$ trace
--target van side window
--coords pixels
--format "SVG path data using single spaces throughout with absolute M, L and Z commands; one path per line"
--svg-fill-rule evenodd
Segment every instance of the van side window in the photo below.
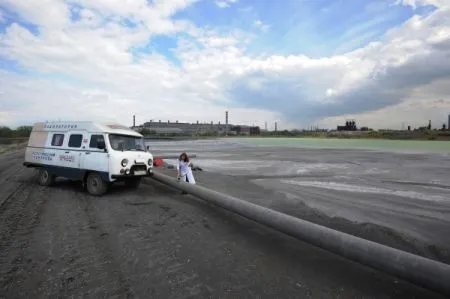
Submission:
M 64 134 L 53 134 L 51 145 L 54 146 L 62 146 L 64 139 Z
M 92 148 L 98 148 L 98 144 L 99 142 L 104 144 L 105 143 L 103 135 L 92 135 L 90 141 L 89 147 Z
M 70 134 L 69 142 L 68 146 L 70 147 L 77 148 L 81 147 L 82 141 L 83 136 L 80 134 L 72 134 L 71 136 Z

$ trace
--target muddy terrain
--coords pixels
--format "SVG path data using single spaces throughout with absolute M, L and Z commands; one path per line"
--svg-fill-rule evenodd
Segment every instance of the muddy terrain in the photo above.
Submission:
M 229 213 L 148 179 L 138 190 L 130 190 L 117 184 L 106 196 L 99 198 L 92 197 L 83 191 L 79 183 L 60 180 L 51 188 L 37 186 L 34 170 L 22 167 L 23 151 L 0 155 L 0 298 L 257 298 L 442 298 L 439 295 L 369 268 L 354 263 Z M 199 182 L 214 189 L 228 183 L 236 186 L 244 199 L 256 201 L 274 197 L 277 193 L 260 188 L 256 185 L 238 185 L 239 178 L 225 175 L 215 175 L 205 171 L 196 174 Z M 305 211 L 305 214 L 323 224 L 334 225 L 330 217 Z M 391 243 L 399 239 L 392 237 Z M 372 234 L 370 229 L 365 233 Z

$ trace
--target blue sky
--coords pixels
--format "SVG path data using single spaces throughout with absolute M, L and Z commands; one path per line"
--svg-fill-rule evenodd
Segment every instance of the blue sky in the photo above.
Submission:
M 215 1 L 203 1 L 195 3 L 186 9 L 175 14 L 173 19 L 190 19 L 196 26 L 214 28 L 226 34 L 237 30 L 255 34 L 252 42 L 245 47 L 247 53 L 255 55 L 261 54 L 294 55 L 302 54 L 312 57 L 322 57 L 354 50 L 379 39 L 386 31 L 403 23 L 415 14 L 426 15 L 436 8 L 432 6 L 422 6 L 414 10 L 409 6 L 392 5 L 393 0 L 285 0 L 281 3 L 276 1 L 244 0 L 229 4 L 225 9 L 218 8 Z M 144 46 L 129 50 L 135 54 L 153 52 L 163 53 L 168 58 L 178 65 L 179 61 L 172 51 L 176 46 L 177 37 L 180 34 L 156 36 Z M 4 32 L 11 24 L 15 22 L 20 24 L 34 34 L 39 34 L 39 27 L 35 24 L 31 23 L 10 9 L 6 6 L 0 6 L 5 19 L 0 25 L 0 32 Z M 79 21 L 79 10 L 83 6 L 76 4 L 71 4 L 71 21 Z M 15 64 L 2 57 L 0 61 L 2 68 L 14 69 Z M 130 19 L 125 19 L 121 21 L 126 26 L 132 28 L 137 24 Z M 264 31 L 254 23 L 261 20 L 263 26 L 269 26 Z
M 430 5 L 422 6 L 415 9 L 409 6 L 393 5 L 394 0 L 285 0 L 281 1 L 241 0 L 234 3 L 230 2 L 228 8 L 219 8 L 215 1 L 202 0 L 197 2 L 183 10 L 174 14 L 173 19 L 190 19 L 196 26 L 211 28 L 227 33 L 239 31 L 255 34 L 252 42 L 245 47 L 247 53 L 255 55 L 261 54 L 294 55 L 302 54 L 312 57 L 322 57 L 354 50 L 379 39 L 386 31 L 403 23 L 415 14 L 426 15 L 436 8 Z M 129 50 L 135 54 L 153 52 L 162 53 L 175 63 L 180 63 L 171 50 L 176 47 L 177 36 L 182 33 L 172 35 L 164 35 L 153 37 L 145 46 Z M 13 23 L 18 23 L 34 34 L 39 35 L 39 26 L 27 20 L 9 7 L 0 4 L 0 9 L 3 20 L 0 24 L 0 32 L 4 32 Z M 71 3 L 71 20 L 75 22 L 79 20 L 79 10 L 83 6 Z M 14 69 L 17 64 L 9 61 L 1 56 L 0 61 L 1 68 Z M 127 27 L 133 28 L 137 24 L 131 19 L 123 19 L 122 24 Z M 256 24 L 257 20 L 263 23 L 259 26 L 269 26 L 263 30 Z M 105 24 L 109 18 L 104 19 Z
M 239 30 L 252 32 L 258 35 L 255 39 L 247 48 L 248 52 L 254 54 L 264 53 L 284 55 L 294 55 L 303 54 L 314 57 L 328 56 L 339 52 L 350 51 L 365 45 L 380 38 L 386 31 L 403 23 L 414 14 L 424 15 L 434 10 L 434 6 L 424 6 L 414 10 L 409 6 L 392 5 L 393 0 L 374 0 L 370 1 L 358 0 L 298 0 L 270 1 L 251 0 L 238 2 L 225 9 L 218 9 L 213 1 L 200 1 L 174 16 L 191 19 L 197 25 L 201 27 L 207 26 L 219 28 L 225 31 Z M 255 20 L 259 20 L 270 27 L 262 34 L 255 25 Z M 169 43 L 169 48 L 174 45 Z
M 126 105 L 142 106 L 142 118 L 159 118 L 149 114 L 161 113 L 161 118 L 208 121 L 221 119 L 224 109 L 232 110 L 237 122 L 276 122 L 287 127 L 309 127 L 312 123 L 332 127 L 347 117 L 357 117 L 374 126 L 383 122 L 386 115 L 404 107 L 422 107 L 401 117 L 406 119 L 413 114 L 419 124 L 427 118 L 440 119 L 442 115 L 425 101 L 424 89 L 447 105 L 447 93 L 440 94 L 433 86 L 448 78 L 450 71 L 446 64 L 440 64 L 450 30 L 448 5 L 445 0 L 291 0 L 275 1 L 241 0 L 189 0 L 155 1 L 135 0 L 124 6 L 122 1 L 50 0 L 44 3 L 4 0 L 0 5 L 0 73 L 5 79 L 0 85 L 0 123 L 15 125 L 30 119 L 50 118 L 52 113 L 44 111 L 42 116 L 33 114 L 37 105 L 36 92 L 48 93 L 50 98 L 67 98 L 89 117 L 105 116 L 99 107 L 106 105 L 110 112 L 107 116 L 116 120 L 128 114 Z M 165 106 L 185 102 L 188 108 L 177 114 Z M 62 107 L 49 99 L 47 106 L 53 112 Z M 437 61 L 436 71 L 426 67 L 430 59 Z M 22 103 L 22 111 L 14 110 L 11 102 Z M 64 112 L 66 117 L 75 118 L 79 113 Z M 158 103 L 157 112 L 147 104 Z

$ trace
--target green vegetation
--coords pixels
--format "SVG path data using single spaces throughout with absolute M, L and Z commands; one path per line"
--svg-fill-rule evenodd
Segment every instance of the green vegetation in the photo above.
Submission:
M 31 126 L 21 126 L 14 129 L 12 129 L 8 127 L 0 127 L 0 138 L 22 138 L 29 137 L 31 132 L 32 128 Z

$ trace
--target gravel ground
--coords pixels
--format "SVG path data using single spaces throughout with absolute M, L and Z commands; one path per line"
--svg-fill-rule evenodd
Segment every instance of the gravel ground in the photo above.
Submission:
M 50 189 L 36 185 L 35 171 L 22 167 L 23 151 L 0 155 L 0 298 L 257 298 L 444 298 L 439 295 L 369 268 L 356 264 L 227 212 L 150 180 L 134 191 L 118 185 L 102 198 L 91 197 L 82 190 L 80 184 L 62 180 Z M 199 182 L 219 188 L 228 182 L 236 186 L 248 200 L 258 201 L 262 195 L 270 197 L 275 194 L 252 185 L 239 184 L 239 178 L 202 172 L 197 175 Z M 322 215 L 318 222 L 327 222 L 327 218 Z

